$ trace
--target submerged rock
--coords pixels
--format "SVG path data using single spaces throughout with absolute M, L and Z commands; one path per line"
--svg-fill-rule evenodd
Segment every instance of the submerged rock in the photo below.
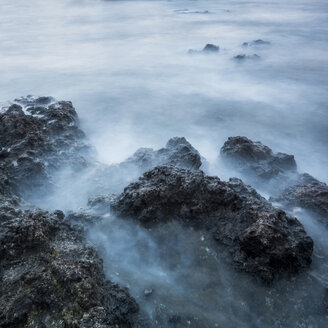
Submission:
M 220 49 L 219 46 L 212 44 L 205 44 L 207 45 L 203 48 L 202 52 L 212 53 L 216 53 L 219 52 Z
M 249 42 L 245 42 L 241 45 L 244 47 L 250 47 L 263 46 L 267 46 L 271 44 L 269 41 L 265 41 L 261 39 L 256 39 L 258 40 L 254 40 Z
M 29 97 L 16 99 L 15 103 L 4 109 L 0 112 L 0 167 L 5 168 L 10 186 L 15 193 L 28 195 L 32 191 L 44 191 L 52 188 L 51 172 L 65 166 L 69 166 L 75 169 L 80 169 L 86 166 L 86 160 L 84 155 L 90 155 L 90 147 L 86 145 L 84 133 L 79 128 L 78 116 L 71 102 L 67 101 L 56 101 L 50 97 Z
M 188 54 L 197 54 L 206 53 L 204 54 L 218 53 L 220 51 L 220 47 L 216 45 L 212 44 L 206 44 L 206 46 L 200 51 L 192 49 L 190 49 L 188 50 Z
M 242 54 L 240 54 L 233 57 L 233 58 L 238 61 L 253 60 L 259 60 L 261 57 L 260 56 L 256 54 L 250 55 Z
M 134 219 L 146 227 L 172 220 L 177 220 L 188 226 L 198 229 L 203 229 L 210 233 L 217 242 L 224 245 L 231 254 L 233 262 L 238 269 L 254 274 L 267 282 L 271 282 L 275 276 L 281 273 L 295 273 L 310 265 L 313 246 L 312 239 L 307 235 L 299 221 L 295 218 L 287 216 L 284 212 L 275 208 L 254 190 L 237 179 L 232 179 L 228 182 L 223 182 L 219 178 L 207 176 L 201 171 L 193 171 L 171 166 L 159 166 L 145 173 L 138 181 L 127 186 L 122 194 L 113 199 L 111 203 L 112 209 L 117 216 Z
M 9 328 L 32 327 L 129 327 L 137 320 L 138 306 L 135 300 L 129 295 L 128 291 L 105 279 L 102 262 L 94 248 L 86 245 L 81 230 L 72 227 L 63 221 L 64 214 L 60 211 L 49 213 L 41 210 L 31 211 L 24 211 L 3 205 L 0 209 L 0 281 L 0 326 Z
M 178 9 L 173 11 L 179 14 L 208 14 L 210 13 L 209 10 L 197 11 L 199 10 L 193 11 L 192 11 L 188 9 Z
M 273 201 L 279 202 L 288 206 L 299 206 L 317 213 L 321 216 L 323 216 L 320 221 L 327 225 L 328 225 L 328 185 L 324 183 L 319 181 L 308 174 L 300 174 L 295 184 L 285 189 L 278 196 L 270 198 Z
M 264 180 L 275 178 L 280 174 L 289 173 L 295 173 L 297 168 L 294 156 L 283 153 L 273 153 L 272 149 L 264 145 L 260 142 L 255 142 L 245 137 L 238 136 L 236 137 L 229 137 L 221 149 L 220 153 L 223 159 L 227 161 L 229 165 L 231 165 L 245 175 L 251 175 Z

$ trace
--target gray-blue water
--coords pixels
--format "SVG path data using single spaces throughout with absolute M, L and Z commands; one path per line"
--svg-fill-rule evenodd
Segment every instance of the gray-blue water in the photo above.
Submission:
M 324 0 L 220 1 L 201 0 L 143 1 L 59 0 L 0 0 L 0 103 L 25 94 L 51 95 L 59 99 L 71 100 L 79 113 L 82 126 L 97 150 L 101 161 L 111 163 L 123 160 L 141 146 L 162 147 L 171 136 L 184 136 L 210 161 L 210 172 L 226 179 L 231 173 L 215 165 L 219 150 L 226 138 L 233 135 L 245 135 L 252 139 L 261 141 L 275 150 L 294 154 L 300 171 L 309 173 L 323 181 L 328 182 L 328 55 L 328 2 Z M 208 327 L 263 327 L 328 327 L 328 319 L 321 306 L 327 283 L 328 232 L 305 213 L 296 212 L 316 244 L 313 267 L 294 281 L 284 281 L 269 290 L 233 272 L 215 256 L 210 259 L 204 255 L 203 239 L 196 233 L 189 240 L 172 237 L 171 243 L 179 245 L 177 258 L 173 264 L 162 254 L 159 239 L 144 232 L 134 232 L 136 228 L 111 219 L 99 229 L 95 229 L 90 238 L 98 243 L 104 257 L 106 272 L 110 278 L 130 287 L 131 292 L 152 316 L 156 305 L 150 300 L 142 300 L 143 290 L 158 281 L 156 302 L 195 314 L 207 322 Z M 220 46 L 220 53 L 215 55 L 187 54 L 189 49 L 201 50 L 209 42 Z M 261 59 L 237 62 L 231 58 L 242 53 L 259 55 Z M 269 41 L 270 45 L 244 48 L 241 43 L 259 39 Z M 148 245 L 147 252 L 137 247 L 140 243 Z M 205 259 L 209 269 L 204 270 L 201 259 Z

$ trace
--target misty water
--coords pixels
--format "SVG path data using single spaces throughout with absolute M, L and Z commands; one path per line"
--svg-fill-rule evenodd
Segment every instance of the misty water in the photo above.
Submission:
M 294 154 L 300 172 L 307 172 L 323 182 L 328 182 L 328 110 L 328 2 L 324 0 L 295 1 L 212 1 L 208 0 L 136 1 L 0 0 L 0 103 L 24 95 L 50 95 L 58 99 L 71 100 L 79 115 L 82 128 L 97 151 L 99 161 L 109 164 L 124 160 L 140 147 L 161 148 L 172 136 L 184 136 L 209 162 L 207 172 L 225 179 L 237 174 L 217 162 L 220 147 L 229 136 L 242 135 L 263 142 L 274 150 Z M 292 214 L 298 217 L 316 244 L 311 269 L 291 280 L 286 278 L 269 287 L 233 270 L 226 262 L 224 251 L 212 252 L 211 243 L 198 232 L 172 225 L 150 232 L 109 216 L 89 233 L 90 242 L 96 245 L 104 259 L 106 274 L 110 279 L 128 287 L 154 326 L 221 327 L 328 327 L 328 315 L 322 307 L 328 282 L 328 231 L 310 214 L 296 208 Z M 85 206 L 88 185 L 81 184 L 69 189 L 71 198 L 64 204 L 67 210 Z M 208 42 L 221 46 L 218 54 L 188 54 L 189 49 L 201 50 Z M 269 41 L 271 45 L 243 47 L 242 43 L 259 39 Z M 235 61 L 233 57 L 240 54 L 259 55 L 259 60 Z M 63 186 L 69 188 L 69 176 L 65 175 Z M 145 297 L 145 290 L 151 294 Z M 172 320 L 161 321 L 165 317 Z

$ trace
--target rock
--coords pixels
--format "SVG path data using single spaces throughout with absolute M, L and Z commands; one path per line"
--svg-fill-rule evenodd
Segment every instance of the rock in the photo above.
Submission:
M 74 224 L 80 225 L 83 227 L 89 227 L 95 224 L 100 223 L 103 219 L 108 217 L 108 214 L 110 210 L 110 201 L 113 195 L 98 195 L 100 196 L 95 196 L 88 198 L 87 208 L 81 208 L 77 211 L 68 211 L 66 216 L 65 221 L 71 224 L 76 225 Z
M 89 197 L 87 206 L 92 210 L 93 213 L 101 214 L 108 213 L 110 208 L 110 202 L 111 196 L 109 195 L 100 195 L 98 196 Z
M 188 9 L 178 9 L 173 11 L 179 14 L 208 14 L 210 13 L 209 10 L 200 11 L 196 10 L 197 11 L 192 11 Z
M 63 214 L 60 210 L 52 213 L 39 210 L 31 211 L 23 211 L 13 207 L 1 206 L 0 211 L 0 305 L 0 326 L 9 328 L 30 327 L 109 327 L 131 327 L 137 319 L 138 313 L 138 306 L 135 300 L 129 295 L 128 291 L 107 280 L 104 275 L 102 262 L 94 248 L 86 245 L 81 229 L 73 228 L 63 221 Z
M 328 215 L 328 185 L 319 181 L 307 173 L 303 174 L 298 173 L 294 156 L 282 153 L 273 153 L 271 149 L 259 142 L 254 142 L 244 137 L 229 137 L 221 149 L 221 154 L 222 158 L 239 171 L 245 177 L 250 176 L 255 178 L 255 183 L 259 181 L 266 182 L 274 179 L 275 186 L 269 185 L 268 191 L 272 194 L 270 201 L 277 202 L 288 208 L 297 206 L 319 214 L 318 220 L 328 226 L 327 214 Z M 274 188 L 274 194 L 271 193 Z
M 236 137 L 229 137 L 221 149 L 220 154 L 225 161 L 243 174 L 253 176 L 260 179 L 267 180 L 277 177 L 278 175 L 290 173 L 295 173 L 297 168 L 294 156 L 283 153 L 275 153 L 268 147 L 259 142 L 255 142 L 245 137 L 238 136 Z
M 209 53 L 218 53 L 220 49 L 219 46 L 212 44 L 205 44 L 207 45 L 203 48 L 202 52 Z
M 169 140 L 164 148 L 158 150 L 154 150 L 151 148 L 140 148 L 130 157 L 121 163 L 113 165 L 100 167 L 92 177 L 93 185 L 97 185 L 98 193 L 103 194 L 116 192 L 124 186 L 138 178 L 142 174 L 148 170 L 156 166 L 166 164 L 172 164 L 184 168 L 196 170 L 200 168 L 202 164 L 202 159 L 198 151 L 183 137 L 174 137 Z
M 259 39 L 257 40 L 256 40 L 249 42 L 245 42 L 241 45 L 244 47 L 252 47 L 265 46 L 269 46 L 271 43 L 268 41 L 266 41 Z
M 282 191 L 279 196 L 270 198 L 273 201 L 279 202 L 288 206 L 298 206 L 312 211 L 317 213 L 321 216 L 323 216 L 321 221 L 328 226 L 328 185 L 324 183 L 319 181 L 308 174 L 300 174 L 296 183 Z
M 149 288 L 151 289 L 145 289 L 144 292 L 144 296 L 147 297 L 151 296 L 153 293 L 153 289 Z
M 228 182 L 224 182 L 216 177 L 205 176 L 202 171 L 194 171 L 180 168 L 170 165 L 157 167 L 145 173 L 138 181 L 127 186 L 123 193 L 113 198 L 111 202 L 112 211 L 119 217 L 135 219 L 141 224 L 147 227 L 173 220 L 177 220 L 183 224 L 197 229 L 201 229 L 212 235 L 215 240 L 230 252 L 234 265 L 240 270 L 245 271 L 260 277 L 263 281 L 270 282 L 278 275 L 282 273 L 292 274 L 310 266 L 313 247 L 312 239 L 308 236 L 297 219 L 286 215 L 283 211 L 275 208 L 251 188 L 238 179 L 232 179 Z
M 192 49 L 190 49 L 188 50 L 188 54 L 192 55 L 195 54 L 202 54 L 200 53 L 207 54 L 211 54 L 218 53 L 220 51 L 220 47 L 216 45 L 212 44 L 206 44 L 206 46 L 200 51 Z
M 199 169 L 202 164 L 201 158 L 199 152 L 183 137 L 174 137 L 169 140 L 164 148 L 162 148 L 156 151 L 150 148 L 141 148 L 136 151 L 133 156 L 129 158 L 124 162 L 119 165 L 123 166 L 132 164 L 140 168 L 144 171 L 149 170 L 149 169 L 158 165 L 168 164 L 172 164 L 182 168 L 195 169 L 195 170 Z
M 13 192 L 27 197 L 33 191 L 43 192 L 52 188 L 53 184 L 51 177 L 52 172 L 62 167 L 68 166 L 76 170 L 80 170 L 86 166 L 87 161 L 84 156 L 89 156 L 91 148 L 85 142 L 85 135 L 79 128 L 78 116 L 70 101 L 56 101 L 50 97 L 44 97 L 36 98 L 28 95 L 28 97 L 16 99 L 14 103 L 0 112 L 0 165 L 6 172 L 10 186 Z
M 90 201 L 90 213 L 71 213 L 71 217 L 66 217 L 62 211 L 57 210 L 52 213 L 40 210 L 16 195 L 29 196 L 37 192 L 50 193 L 54 181 L 54 173 L 63 168 L 70 168 L 79 174 L 87 167 L 96 165 L 94 161 L 88 159 L 93 150 L 85 143 L 85 137 L 79 126 L 78 117 L 71 102 L 62 101 L 58 102 L 51 97 L 35 97 L 29 96 L 18 99 L 0 112 L 0 327 L 82 327 L 86 328 L 93 327 L 106 328 L 139 326 L 138 306 L 127 290 L 107 280 L 104 275 L 102 261 L 93 247 L 88 246 L 84 237 L 84 227 L 100 219 L 92 213 L 99 209 L 95 199 Z M 73 226 L 74 220 L 83 224 Z
M 260 58 L 260 56 L 256 54 L 250 55 L 242 54 L 238 54 L 240 55 L 237 55 L 233 57 L 234 59 L 239 61 L 252 60 L 259 60 Z

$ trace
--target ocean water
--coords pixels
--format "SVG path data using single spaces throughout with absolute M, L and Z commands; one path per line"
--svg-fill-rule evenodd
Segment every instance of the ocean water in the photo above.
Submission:
M 209 172 L 225 179 L 234 173 L 216 163 L 220 148 L 229 136 L 242 135 L 262 142 L 277 151 L 294 154 L 300 170 L 328 183 L 328 36 L 328 2 L 324 0 L 221 1 L 199 0 L 143 1 L 59 0 L 0 0 L 0 103 L 24 95 L 50 95 L 60 100 L 71 100 L 78 111 L 82 128 L 97 151 L 99 160 L 107 164 L 122 161 L 140 147 L 162 147 L 172 136 L 185 136 L 209 162 Z M 323 304 L 327 288 L 328 232 L 306 212 L 295 211 L 315 243 L 312 269 L 292 280 L 284 280 L 270 287 L 261 286 L 250 278 L 235 272 L 225 264 L 225 255 L 209 252 L 211 242 L 197 232 L 186 233 L 178 227 L 169 226 L 152 234 L 111 217 L 90 232 L 89 240 L 99 247 L 108 277 L 128 287 L 152 321 L 153 326 L 166 327 L 170 319 L 181 314 L 181 319 L 169 323 L 174 327 L 327 327 L 328 319 Z M 221 50 L 216 54 L 188 53 L 189 49 L 202 50 L 207 43 L 218 45 Z M 261 39 L 271 44 L 243 47 L 242 43 Z M 258 54 L 258 59 L 235 60 L 233 56 Z M 144 297 L 144 291 L 152 289 L 150 297 Z
M 98 151 L 100 159 L 108 163 L 120 161 L 142 146 L 161 147 L 172 136 L 185 136 L 210 161 L 214 161 L 223 142 L 231 135 L 244 135 L 267 144 L 277 151 L 295 154 L 299 169 L 327 182 L 328 154 L 327 150 L 328 134 L 327 93 L 328 67 L 327 61 L 328 4 L 325 0 L 313 1 L 210 1 L 206 0 L 144 1 L 59 0 L 55 1 L 30 0 L 1 0 L 0 13 L 0 101 L 6 101 L 25 94 L 51 95 L 59 99 L 71 100 L 79 113 L 83 127 Z M 200 50 L 208 43 L 220 45 L 219 55 L 188 55 L 188 49 Z M 271 46 L 243 49 L 242 43 L 259 39 L 271 42 Z M 231 58 L 242 53 L 261 56 L 260 60 L 239 63 Z

